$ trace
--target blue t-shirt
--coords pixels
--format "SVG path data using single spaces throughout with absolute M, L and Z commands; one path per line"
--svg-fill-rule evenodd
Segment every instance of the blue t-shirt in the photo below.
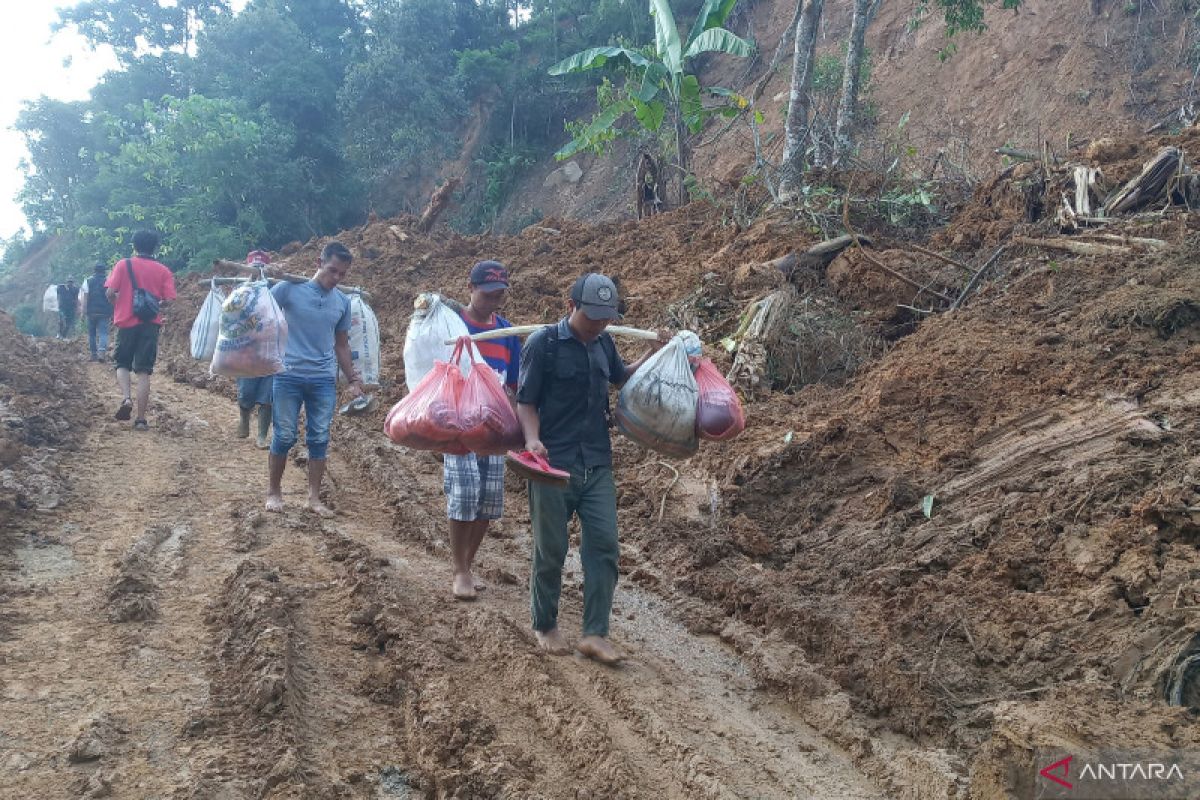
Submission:
M 350 299 L 337 289 L 325 290 L 314 279 L 301 284 L 282 281 L 271 288 L 272 294 L 284 313 L 288 324 L 288 335 L 284 360 L 285 372 L 289 375 L 301 378 L 327 379 L 336 381 L 338 367 L 334 350 L 335 332 L 348 332 L 351 324 Z
M 497 374 L 503 384 L 509 386 L 515 390 L 518 384 L 521 347 L 521 341 L 516 335 L 502 338 L 476 342 L 475 345 L 481 357 Z M 495 329 L 512 327 L 509 321 L 497 314 L 493 314 L 493 323 L 489 325 L 480 325 L 472 321 L 464 311 L 460 314 L 471 336 L 476 334 Z

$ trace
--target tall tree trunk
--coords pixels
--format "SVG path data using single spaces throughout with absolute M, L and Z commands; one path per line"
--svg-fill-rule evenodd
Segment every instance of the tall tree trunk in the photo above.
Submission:
M 798 188 L 804 167 L 805 146 L 808 136 L 809 120 L 811 100 L 810 95 L 817 36 L 825 0 L 807 0 L 797 25 L 789 104 L 785 127 L 785 145 L 780 182 L 780 194 L 786 197 Z
M 833 161 L 836 164 L 844 154 L 850 150 L 852 143 L 850 138 L 857 107 L 866 30 L 878 5 L 877 0 L 855 0 L 852 22 L 844 71 L 840 102 L 836 118 Z
M 678 167 L 679 190 L 678 199 L 679 208 L 688 204 L 689 197 L 686 180 L 690 170 L 690 155 L 688 151 L 687 133 L 678 107 L 675 112 L 675 131 Z

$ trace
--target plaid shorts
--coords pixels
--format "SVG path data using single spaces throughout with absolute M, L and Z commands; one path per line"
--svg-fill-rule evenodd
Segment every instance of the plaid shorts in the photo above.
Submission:
M 445 454 L 443 463 L 444 479 L 443 487 L 447 500 L 447 514 L 450 519 L 458 521 L 493 520 L 502 518 L 504 491 L 504 455 L 483 456 L 471 453 L 463 456 Z

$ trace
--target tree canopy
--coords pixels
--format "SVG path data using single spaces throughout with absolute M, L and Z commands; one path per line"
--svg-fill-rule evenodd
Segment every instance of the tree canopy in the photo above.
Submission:
M 443 161 L 459 153 L 467 130 L 480 131 L 476 181 L 467 181 L 465 204 L 494 205 L 532 153 L 561 147 L 565 122 L 577 116 L 595 84 L 549 76 L 548 68 L 571 53 L 596 44 L 624 48 L 628 42 L 663 41 L 662 21 L 671 13 L 690 22 L 690 34 L 662 51 L 667 73 L 653 72 L 661 92 L 644 91 L 639 108 L 653 118 L 678 107 L 688 128 L 696 127 L 695 80 L 670 65 L 703 51 L 735 49 L 741 41 L 720 27 L 734 0 L 509 0 L 251 0 L 236 14 L 230 0 L 86 0 L 59 10 L 58 27 L 76 30 L 95 48 L 112 47 L 122 67 L 102 77 L 86 101 L 66 103 L 43 97 L 26 102 L 16 125 L 30 147 L 20 201 L 34 233 L 66 237 L 54 256 L 57 275 L 127 254 L 132 230 L 154 226 L 164 234 L 163 260 L 176 269 L 202 267 L 213 257 L 333 233 L 361 222 L 370 210 L 383 215 L 420 210 Z M 450 221 L 474 232 L 496 215 L 473 209 Z

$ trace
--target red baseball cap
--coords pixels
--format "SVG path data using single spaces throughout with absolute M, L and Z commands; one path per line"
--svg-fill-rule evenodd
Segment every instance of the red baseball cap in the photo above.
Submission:
M 260 250 L 252 250 L 247 254 L 246 261 L 247 264 L 253 264 L 257 263 L 262 264 L 271 264 L 271 259 L 267 252 Z

